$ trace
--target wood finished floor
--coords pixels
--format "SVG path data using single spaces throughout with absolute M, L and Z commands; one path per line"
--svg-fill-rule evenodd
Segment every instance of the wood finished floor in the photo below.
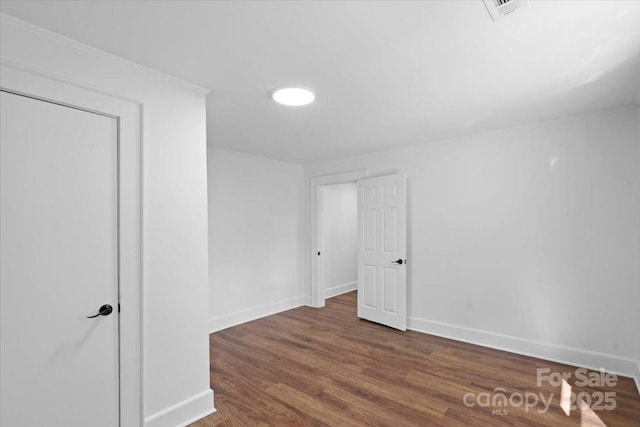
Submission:
M 211 385 L 215 392 L 216 413 L 195 423 L 192 427 L 277 426 L 493 426 L 524 425 L 547 426 L 640 426 L 640 400 L 633 379 L 620 377 L 614 388 L 573 388 L 574 393 L 615 391 L 616 409 L 611 411 L 574 410 L 567 417 L 560 407 L 560 388 L 545 384 L 541 387 L 536 386 L 536 368 L 550 368 L 552 372 L 576 372 L 573 367 L 410 331 L 401 332 L 356 318 L 356 294 L 353 292 L 327 300 L 325 309 L 301 307 L 221 331 L 210 335 L 211 367 Z M 466 393 L 491 393 L 498 387 L 505 389 L 507 396 L 517 393 L 543 393 L 546 400 L 553 393 L 552 402 L 547 413 L 537 413 L 543 404 L 525 411 L 524 407 L 496 407 L 508 411 L 508 415 L 492 415 L 492 407 L 466 407 L 462 400 Z

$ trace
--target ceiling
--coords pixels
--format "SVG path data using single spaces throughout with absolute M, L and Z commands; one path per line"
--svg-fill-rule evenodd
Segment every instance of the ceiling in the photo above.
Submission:
M 530 1 L 530 6 L 493 22 L 481 0 L 404 2 L 398 1 L 253 2 L 171 1 L 1 1 L 0 11 L 124 58 L 210 89 L 208 104 L 208 144 L 292 162 L 310 164 L 458 136 L 500 129 L 634 102 L 640 90 L 640 1 Z M 270 90 L 286 85 L 303 85 L 315 89 L 316 103 L 295 108 L 276 105 L 270 98 Z

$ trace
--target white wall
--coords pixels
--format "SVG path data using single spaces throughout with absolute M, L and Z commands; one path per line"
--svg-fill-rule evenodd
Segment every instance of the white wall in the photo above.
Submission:
M 304 282 L 302 270 L 304 252 L 303 229 L 303 170 L 301 166 L 236 152 L 208 147 L 209 188 L 209 252 L 210 286 L 209 301 L 209 328 L 211 332 L 260 317 L 304 304 Z
M 357 185 L 353 183 L 344 183 L 321 187 L 323 202 L 323 218 L 321 238 L 321 252 L 322 272 L 325 294 L 327 298 L 356 289 L 357 283 Z
M 142 212 L 143 279 L 142 288 L 143 339 L 143 410 L 147 426 L 175 426 L 213 410 L 212 392 L 209 387 L 209 359 L 207 325 L 208 278 L 207 259 L 207 221 L 205 91 L 72 41 L 3 15 L 0 42 L 2 61 L 20 66 L 114 96 L 141 103 L 143 116 L 142 141 Z
M 405 171 L 408 176 L 408 300 L 409 326 L 413 329 L 585 366 L 633 374 L 638 353 L 638 309 L 640 274 L 640 217 L 637 118 L 636 107 L 624 107 L 608 111 L 370 155 L 305 168 L 305 183 L 313 176 L 366 168 L 372 176 Z

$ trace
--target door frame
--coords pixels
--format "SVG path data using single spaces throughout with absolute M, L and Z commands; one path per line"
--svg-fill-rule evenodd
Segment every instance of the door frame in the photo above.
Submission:
M 321 308 L 325 306 L 325 295 L 321 285 L 323 284 L 322 257 L 317 254 L 322 252 L 321 246 L 322 226 L 324 219 L 324 200 L 322 187 L 335 184 L 354 182 L 368 176 L 368 171 L 365 169 L 355 170 L 311 177 L 310 182 L 310 187 L 311 241 L 309 256 L 311 257 L 311 307 Z
M 10 92 L 66 106 L 97 113 L 112 117 L 118 121 L 118 260 L 119 346 L 119 423 L 121 427 L 143 426 L 142 351 L 143 345 L 142 314 L 142 170 L 141 121 L 143 104 L 81 86 L 73 82 L 35 70 L 3 61 L 0 65 L 0 87 Z

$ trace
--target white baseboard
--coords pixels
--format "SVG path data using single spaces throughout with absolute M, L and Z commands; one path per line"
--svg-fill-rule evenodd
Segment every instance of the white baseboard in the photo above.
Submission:
M 209 319 L 209 333 L 213 333 L 227 328 L 254 320 L 304 305 L 306 301 L 305 297 L 298 297 L 267 305 L 256 307 L 226 315 Z
M 608 354 L 538 342 L 510 336 L 413 317 L 409 317 L 407 328 L 416 331 L 491 348 L 538 358 L 574 366 L 597 370 L 603 369 L 608 372 L 623 376 L 638 378 L 636 373 L 638 368 L 637 361 Z
M 215 412 L 213 390 L 208 389 L 203 392 L 182 401 L 176 404 L 145 418 L 145 427 L 182 427 L 190 424 Z
M 325 298 L 330 298 L 349 292 L 353 291 L 357 289 L 357 281 L 348 283 L 336 286 L 325 290 Z
M 639 360 L 637 361 L 636 362 L 636 372 L 634 377 L 637 390 L 640 395 L 640 360 Z

